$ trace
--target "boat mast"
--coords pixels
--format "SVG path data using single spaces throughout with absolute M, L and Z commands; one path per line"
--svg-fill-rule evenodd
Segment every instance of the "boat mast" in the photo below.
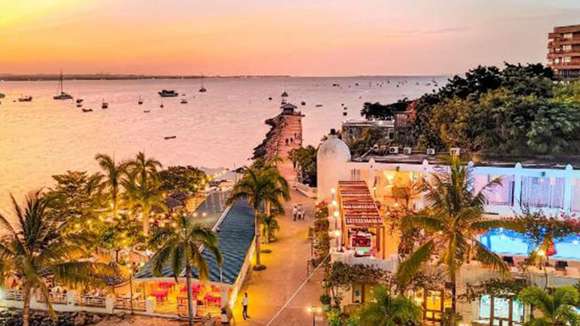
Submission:
M 60 94 L 64 93 L 63 92 L 63 73 L 61 69 L 60 74 Z

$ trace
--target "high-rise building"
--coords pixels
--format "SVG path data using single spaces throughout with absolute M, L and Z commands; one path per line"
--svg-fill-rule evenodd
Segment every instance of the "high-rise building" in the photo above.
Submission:
M 558 76 L 564 79 L 580 78 L 580 24 L 577 25 L 561 26 L 554 27 L 554 31 L 548 34 L 548 52 L 547 56 L 548 62 L 548 66 L 552 68 L 556 74 Z

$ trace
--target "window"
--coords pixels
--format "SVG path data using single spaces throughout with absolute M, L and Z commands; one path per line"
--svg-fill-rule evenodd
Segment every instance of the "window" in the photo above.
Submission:
M 564 35 L 563 33 L 563 38 L 567 39 L 571 39 L 573 37 L 573 33 L 565 33 Z
M 571 207 L 572 211 L 576 212 L 580 212 L 580 179 L 576 178 L 578 179 L 573 179 L 572 192 L 572 200 Z
M 523 177 L 522 182 L 521 205 L 523 206 L 543 208 L 541 207 L 552 208 L 563 208 L 564 186 L 564 178 L 548 177 Z
M 571 57 L 566 56 L 566 57 L 563 58 L 563 62 L 568 63 L 572 62 L 571 61 Z
M 572 45 L 563 45 L 563 51 L 571 51 L 572 49 Z
M 351 181 L 360 181 L 361 177 L 361 174 L 359 169 L 352 169 L 351 172 Z
M 484 186 L 493 180 L 499 178 L 502 184 L 488 188 L 485 194 L 487 200 L 489 205 L 502 205 L 513 206 L 513 200 L 514 178 L 515 177 L 507 175 L 500 176 L 484 175 L 475 175 L 474 180 L 474 191 L 477 192 L 481 190 Z
M 524 320 L 524 307 L 522 303 L 517 300 L 512 298 L 496 297 L 488 295 L 484 295 L 480 297 L 479 314 L 479 318 L 483 320 L 493 320 L 492 325 L 505 325 L 510 324 L 521 325 Z

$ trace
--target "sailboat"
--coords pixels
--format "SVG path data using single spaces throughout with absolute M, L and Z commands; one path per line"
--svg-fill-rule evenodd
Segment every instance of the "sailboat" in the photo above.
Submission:
M 141 96 L 139 96 L 138 103 L 138 105 L 142 105 L 143 104 L 143 100 L 142 100 Z
M 101 107 L 103 109 L 108 109 L 108 103 L 103 100 L 105 99 L 103 99 Z
M 203 80 L 204 78 L 203 74 L 201 77 L 201 88 L 199 90 L 200 93 L 203 93 L 207 91 L 207 90 L 204 86 Z
M 54 96 L 53 99 L 56 100 L 72 100 L 73 98 L 73 96 L 63 91 L 63 75 L 62 70 L 60 74 L 60 79 L 59 83 L 60 87 L 60 94 Z

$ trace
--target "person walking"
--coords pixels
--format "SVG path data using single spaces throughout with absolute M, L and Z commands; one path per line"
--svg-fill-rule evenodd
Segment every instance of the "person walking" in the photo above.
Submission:
M 292 209 L 293 221 L 296 221 L 297 217 L 297 208 L 296 204 L 294 204 Z
M 243 319 L 246 320 L 250 318 L 248 314 L 248 308 L 249 300 L 247 292 L 245 292 L 242 301 L 242 306 L 243 310 L 242 311 Z

